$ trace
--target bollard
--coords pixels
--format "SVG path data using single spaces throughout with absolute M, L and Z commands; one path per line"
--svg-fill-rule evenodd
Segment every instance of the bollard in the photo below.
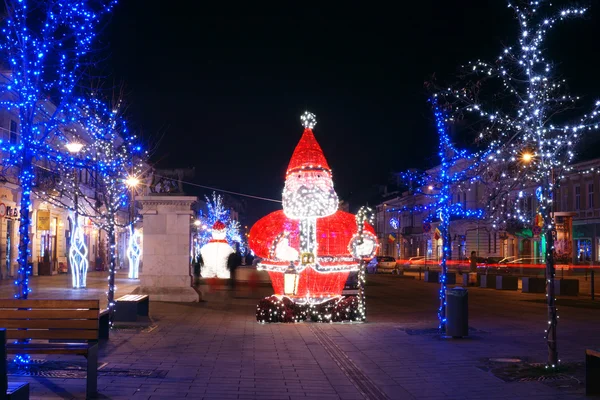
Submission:
M 419 278 L 417 279 L 421 280 L 421 277 L 422 267 L 419 267 Z
M 592 269 L 590 273 L 591 279 L 591 296 L 592 302 L 595 298 L 595 289 L 594 274 L 594 270 Z

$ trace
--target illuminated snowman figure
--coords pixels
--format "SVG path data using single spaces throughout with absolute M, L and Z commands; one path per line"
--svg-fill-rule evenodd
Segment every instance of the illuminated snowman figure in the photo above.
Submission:
M 202 278 L 213 278 L 230 279 L 230 272 L 227 267 L 227 263 L 229 256 L 235 251 L 228 243 L 226 239 L 226 226 L 222 222 L 218 221 L 212 226 L 212 239 L 206 244 L 200 250 L 204 265 L 202 272 Z

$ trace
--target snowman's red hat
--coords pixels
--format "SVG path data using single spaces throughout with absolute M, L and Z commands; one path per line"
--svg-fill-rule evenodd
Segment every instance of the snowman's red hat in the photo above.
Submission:
M 214 231 L 222 231 L 226 229 L 226 228 L 225 224 L 220 221 L 217 221 L 213 224 L 212 229 Z

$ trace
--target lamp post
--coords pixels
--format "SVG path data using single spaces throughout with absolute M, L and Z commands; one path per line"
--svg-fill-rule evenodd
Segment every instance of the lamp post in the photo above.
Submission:
M 200 253 L 200 243 L 199 232 L 201 225 L 201 221 L 197 218 L 193 223 L 195 229 L 193 246 L 194 254 L 194 262 L 196 262 Z
M 74 188 L 73 203 L 74 209 L 72 221 L 73 221 L 69 250 L 69 260 L 72 272 L 72 284 L 73 288 L 86 288 L 86 278 L 88 267 L 87 255 L 88 251 L 85 242 L 83 233 L 79 224 L 78 201 L 78 175 L 76 165 L 73 165 L 73 182 Z M 84 146 L 83 144 L 77 141 L 69 142 L 65 147 L 75 157 L 80 153 Z
M 130 203 L 129 222 L 129 238 L 127 251 L 127 255 L 129 262 L 129 269 L 128 278 L 133 279 L 139 279 L 139 264 L 141 252 L 138 242 L 139 233 L 136 231 L 134 226 L 135 222 L 135 190 L 141 181 L 134 175 L 128 177 L 125 181 L 126 186 L 129 188 L 131 197 Z

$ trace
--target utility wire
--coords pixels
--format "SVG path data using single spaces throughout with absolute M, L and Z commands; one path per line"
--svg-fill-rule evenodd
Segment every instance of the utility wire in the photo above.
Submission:
M 216 191 L 245 197 L 261 200 L 279 203 L 283 202 L 280 200 L 273 199 L 262 197 L 241 193 L 216 188 L 197 184 L 181 180 L 180 182 L 188 185 Z M 157 177 L 171 180 L 175 180 L 175 179 L 168 177 L 163 176 L 156 174 L 153 175 Z
M 272 199 L 264 197 L 257 196 L 236 192 L 225 190 L 207 186 L 196 184 L 191 182 L 183 181 L 182 179 L 181 183 L 186 184 L 192 186 L 203 188 L 225 193 L 246 197 L 261 200 L 279 203 L 283 202 L 280 200 Z M 35 166 L 41 169 L 57 174 L 57 172 L 49 168 L 45 167 L 41 165 L 35 164 Z M 173 178 L 162 176 L 154 173 L 154 176 L 165 179 L 174 180 Z

